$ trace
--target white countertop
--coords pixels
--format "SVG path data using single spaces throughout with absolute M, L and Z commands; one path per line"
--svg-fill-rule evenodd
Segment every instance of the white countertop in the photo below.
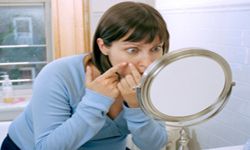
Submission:
M 6 103 L 0 102 L 0 112 L 8 111 L 17 110 L 23 109 L 28 103 L 28 100 L 23 100 L 21 101 L 17 101 L 13 103 Z
M 18 99 L 17 97 L 13 103 L 3 103 L 1 99 L 0 102 L 0 121 L 10 121 L 12 120 L 18 115 L 22 112 L 29 102 L 29 98 L 27 97 L 18 97 Z
M 2 99 L 2 91 L 0 91 L 0 121 L 11 121 L 18 115 L 22 112 L 29 102 L 30 96 L 31 98 L 32 90 L 33 89 L 28 89 L 28 88 L 26 89 L 15 89 L 14 92 L 14 101 L 11 103 L 4 103 Z

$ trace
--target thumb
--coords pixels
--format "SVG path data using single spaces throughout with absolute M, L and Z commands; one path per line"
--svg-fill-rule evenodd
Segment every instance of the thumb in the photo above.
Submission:
M 86 84 L 88 84 L 93 80 L 91 67 L 89 66 L 87 66 L 86 69 L 86 74 L 85 81 L 86 79 Z

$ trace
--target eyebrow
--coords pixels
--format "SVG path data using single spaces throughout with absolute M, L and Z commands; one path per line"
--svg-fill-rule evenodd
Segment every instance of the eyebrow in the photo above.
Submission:
M 162 42 L 158 44 L 155 45 L 158 46 L 163 46 L 164 44 L 164 42 Z
M 124 46 L 132 46 L 130 45 L 135 46 L 139 47 L 141 44 L 141 43 L 138 42 L 132 42 L 124 41 Z M 154 47 L 161 46 L 163 46 L 164 42 L 159 43 L 152 46 Z M 143 44 L 144 44 L 146 43 L 142 43 Z

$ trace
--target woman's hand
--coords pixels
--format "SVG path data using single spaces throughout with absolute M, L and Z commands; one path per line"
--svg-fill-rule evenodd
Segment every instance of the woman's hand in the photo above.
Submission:
M 94 76 L 93 78 L 93 73 L 91 67 L 89 66 L 87 66 L 86 73 L 86 87 L 92 90 L 105 96 L 112 97 L 110 98 L 116 99 L 119 95 L 120 93 L 117 87 L 117 85 L 119 82 L 119 77 L 116 73 L 123 69 L 127 64 L 128 63 L 122 63 L 114 66 L 107 71 L 103 74 L 95 78 Z
M 129 74 L 122 78 L 118 84 L 117 84 L 119 91 L 120 91 L 123 98 L 127 103 L 129 106 L 130 107 L 139 107 L 139 103 L 136 96 L 136 92 L 135 87 L 139 84 L 141 77 L 141 75 L 134 65 L 131 62 L 129 65 L 129 68 L 131 72 L 131 74 Z

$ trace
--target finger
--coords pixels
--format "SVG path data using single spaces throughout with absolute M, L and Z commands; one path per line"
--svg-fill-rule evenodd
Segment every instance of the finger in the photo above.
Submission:
M 123 63 L 121 63 L 114 66 L 107 71 L 103 74 L 103 77 L 108 78 L 114 76 L 112 75 L 117 75 L 117 72 L 121 72 L 119 71 L 121 70 L 128 64 L 125 62 Z
M 117 76 L 114 76 L 114 77 L 106 79 L 104 80 L 107 80 L 108 83 L 118 83 L 119 81 Z
M 128 90 L 130 89 L 130 87 L 126 79 L 124 78 L 123 77 L 120 81 L 120 83 L 123 88 L 123 89 Z
M 124 89 L 124 88 L 120 82 L 117 84 L 117 89 L 118 87 L 119 91 L 123 91 Z
M 132 88 L 136 86 L 137 84 L 133 76 L 129 74 L 129 76 L 128 74 L 125 78 L 130 88 Z
M 114 78 L 118 80 L 120 79 L 120 75 L 117 71 L 115 74 L 109 76 L 109 78 Z
M 92 75 L 92 71 L 90 66 L 87 66 L 86 69 L 86 78 L 85 76 L 86 83 L 90 83 L 91 82 L 93 78 Z
M 123 93 L 124 91 L 128 91 L 120 81 L 117 85 L 117 87 L 119 90 L 120 91 Z
M 132 74 L 137 84 L 140 82 L 141 76 L 141 75 L 134 65 L 131 63 L 129 63 L 129 67 Z

